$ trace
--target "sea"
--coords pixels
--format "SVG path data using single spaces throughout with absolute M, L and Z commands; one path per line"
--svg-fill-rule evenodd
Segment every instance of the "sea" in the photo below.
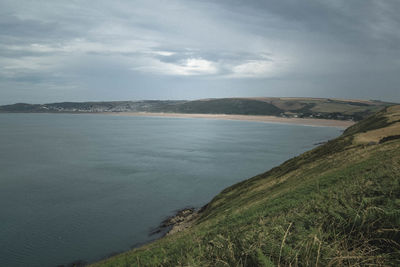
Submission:
M 343 129 L 332 127 L 318 127 L 272 123 L 209 119 L 121 116 L 93 114 L 22 114 L 0 114 L 0 266 L 52 266 L 67 265 L 73 262 L 92 262 L 146 243 L 160 237 L 162 233 L 151 235 L 164 219 L 185 207 L 200 208 L 226 187 L 253 176 L 264 172 L 288 159 L 340 135 Z

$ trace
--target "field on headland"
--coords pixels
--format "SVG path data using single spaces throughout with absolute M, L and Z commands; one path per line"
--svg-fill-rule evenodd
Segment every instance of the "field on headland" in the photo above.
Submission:
M 301 266 L 362 266 L 366 265 L 395 266 L 400 264 L 400 136 L 399 127 L 400 121 L 400 106 L 394 106 L 385 109 L 348 128 L 342 136 L 292 159 L 264 173 L 234 185 L 224 190 L 187 222 L 187 227 L 152 243 L 94 264 L 93 266 Z

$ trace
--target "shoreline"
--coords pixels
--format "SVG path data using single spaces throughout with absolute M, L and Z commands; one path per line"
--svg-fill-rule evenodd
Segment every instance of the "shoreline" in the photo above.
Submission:
M 149 235 L 151 236 L 153 235 L 162 233 L 162 236 L 157 239 L 159 239 L 177 232 L 179 232 L 189 227 L 194 220 L 198 217 L 199 213 L 203 210 L 205 206 L 203 208 L 187 207 L 181 209 L 176 211 L 170 216 L 163 220 L 158 227 L 152 230 Z
M 309 118 L 290 118 L 273 116 L 265 115 L 247 115 L 225 114 L 197 114 L 177 113 L 161 113 L 139 112 L 101 112 L 97 113 L 90 113 L 93 114 L 97 114 L 119 116 L 151 117 L 170 118 L 199 118 L 206 119 L 227 120 L 250 121 L 255 122 L 274 123 L 289 124 L 293 124 L 309 126 L 332 127 L 346 128 L 356 123 L 357 122 L 352 121 L 323 119 Z
M 228 114 L 210 114 L 192 113 L 194 114 L 186 113 L 173 113 L 151 112 L 0 112 L 0 114 L 76 114 L 99 115 L 124 116 L 149 117 L 168 118 L 199 118 L 203 119 L 226 120 L 246 121 L 255 122 L 289 124 L 322 127 L 329 127 L 346 128 L 355 124 L 355 121 L 329 119 L 307 118 L 291 118 L 268 115 L 250 115 Z

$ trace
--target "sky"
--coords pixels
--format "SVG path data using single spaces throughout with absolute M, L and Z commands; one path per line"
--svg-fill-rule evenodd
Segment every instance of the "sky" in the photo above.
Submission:
M 270 96 L 275 97 L 318 97 L 364 99 L 376 99 L 400 103 L 400 1 L 396 0 L 241 0 L 198 1 L 186 0 L 136 0 L 119 1 L 99 0 L 95 1 L 61 0 L 0 0 L 0 104 L 9 104 L 18 102 L 41 103 L 68 101 L 89 101 L 167 99 L 192 99 L 226 97 Z

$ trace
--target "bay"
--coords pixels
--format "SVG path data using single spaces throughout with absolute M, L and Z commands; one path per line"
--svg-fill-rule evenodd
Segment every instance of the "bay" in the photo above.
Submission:
M 338 136 L 343 129 L 331 127 L 317 127 L 254 122 L 204 119 L 137 117 L 82 114 L 0 114 L 0 266 L 55 266 L 69 263 L 76 260 L 93 261 L 101 259 L 112 253 L 123 251 L 158 237 L 148 235 L 164 219 L 175 211 L 188 206 L 201 207 L 227 186 L 266 171 L 290 158 L 314 147 L 319 143 Z

